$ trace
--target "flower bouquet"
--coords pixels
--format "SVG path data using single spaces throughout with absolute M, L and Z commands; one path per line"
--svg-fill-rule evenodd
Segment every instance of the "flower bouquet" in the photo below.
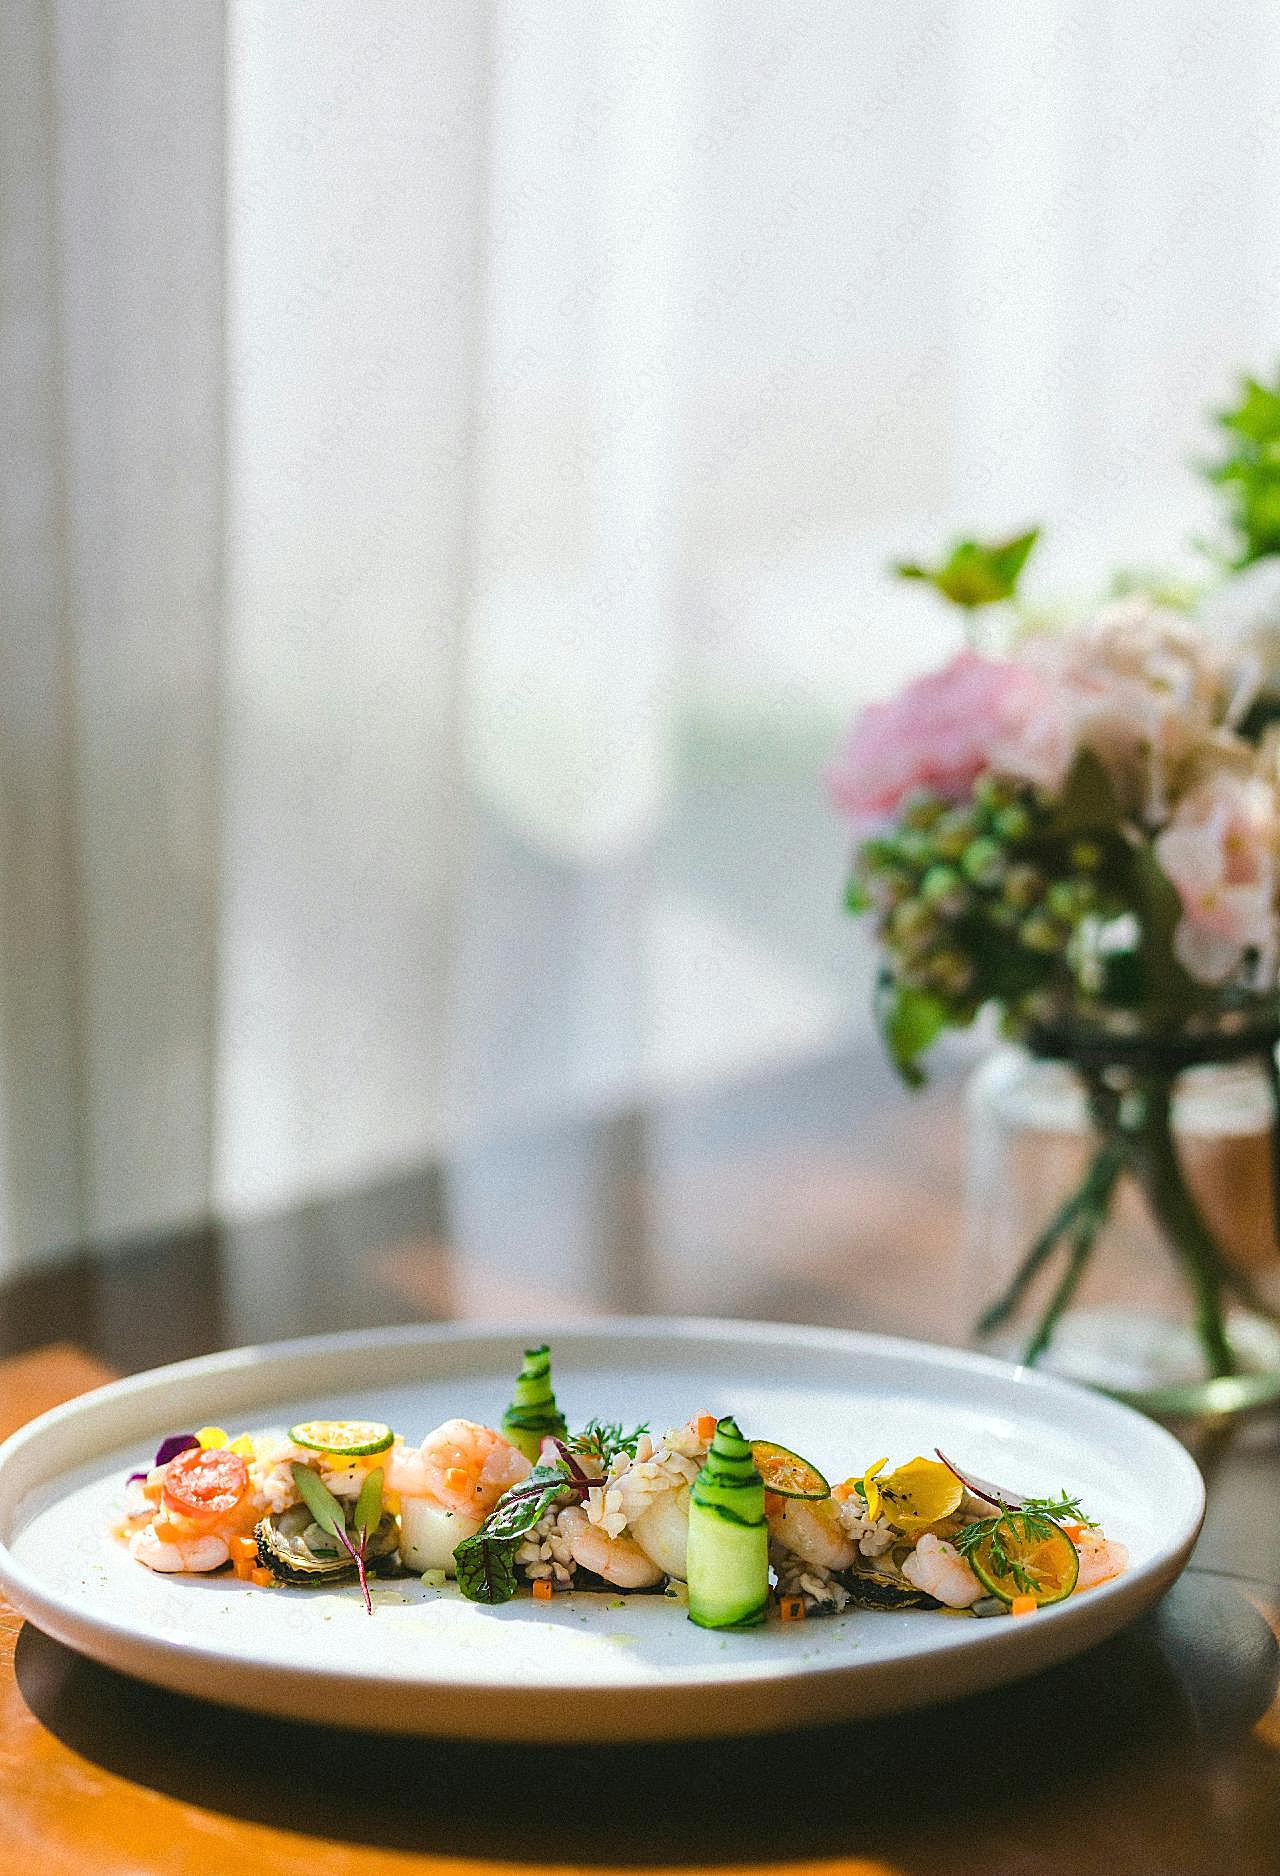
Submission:
M 921 1058 L 945 1029 L 970 1025 L 983 1005 L 995 1006 L 1002 1029 L 1036 1055 L 1069 1064 L 1083 1089 L 1092 1142 L 1083 1176 L 1053 1207 L 1004 1294 L 991 1303 L 978 1326 L 987 1333 L 1010 1319 L 1042 1272 L 1057 1271 L 1025 1356 L 1037 1360 L 1072 1300 L 1122 1177 L 1131 1177 L 1186 1278 L 1207 1376 L 1230 1377 L 1240 1368 L 1224 1309 L 1230 1296 L 1264 1317 L 1272 1313 L 1214 1236 L 1185 1178 L 1172 1128 L 1174 1084 L 1188 1066 L 1254 1060 L 1266 1076 L 1280 1128 L 1276 1049 L 1280 1034 L 1280 664 L 1274 656 L 1280 592 L 1269 550 L 1239 556 L 1250 572 L 1222 583 L 1192 611 L 1142 593 L 1115 600 L 1067 630 L 1015 629 L 1001 655 L 969 648 L 856 718 L 828 775 L 832 797 L 857 834 L 848 906 L 874 919 L 881 953 L 876 1015 L 891 1058 L 911 1085 L 923 1080 Z M 937 572 L 905 567 L 966 607 L 1010 598 L 1035 534 L 991 548 L 963 542 Z M 1268 393 L 1275 432 L 1280 437 L 1280 395 Z

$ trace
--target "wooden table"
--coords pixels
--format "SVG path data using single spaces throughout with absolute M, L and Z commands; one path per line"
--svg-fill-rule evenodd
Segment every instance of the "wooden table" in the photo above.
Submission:
M 1212 1508 L 1196 1561 L 1159 1608 L 1117 1639 L 1035 1680 L 927 1713 L 767 1739 L 620 1749 L 533 1749 L 390 1740 L 258 1719 L 155 1690 L 82 1660 L 0 1608 L 0 1870 L 32 1876 L 222 1876 L 222 1872 L 377 1872 L 678 1870 L 826 1871 L 868 1876 L 974 1869 L 984 1876 L 1194 1876 L 1257 1876 L 1280 1869 L 1280 1484 L 1273 1427 L 1264 1423 L 1203 1447 Z M 0 1362 L 0 1433 L 107 1377 L 108 1369 L 73 1346 L 54 1346 Z

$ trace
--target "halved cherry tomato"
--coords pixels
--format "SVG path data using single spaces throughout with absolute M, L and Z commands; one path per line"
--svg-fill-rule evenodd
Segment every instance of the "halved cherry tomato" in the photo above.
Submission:
M 243 1458 L 226 1449 L 193 1448 L 185 1451 L 168 1463 L 163 1488 L 163 1501 L 169 1509 L 197 1524 L 210 1525 L 229 1515 L 246 1495 L 249 1483 L 248 1470 Z

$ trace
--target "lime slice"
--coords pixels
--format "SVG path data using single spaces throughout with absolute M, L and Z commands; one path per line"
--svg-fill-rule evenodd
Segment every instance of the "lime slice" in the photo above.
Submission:
M 389 1426 L 379 1422 L 346 1420 L 312 1420 L 289 1428 L 289 1438 L 296 1445 L 318 1452 L 351 1458 L 368 1456 L 384 1452 L 392 1446 L 394 1436 Z
M 1018 1596 L 1032 1596 L 1039 1606 L 1063 1601 L 1075 1588 L 1079 1572 L 1079 1555 L 1073 1543 L 1059 1527 L 1047 1520 L 1011 1513 L 1000 1519 L 991 1533 L 983 1537 L 968 1553 L 968 1561 L 984 1587 L 1008 1605 Z
M 950 1516 L 958 1509 L 964 1494 L 964 1484 L 945 1464 L 918 1457 L 877 1480 L 882 1503 L 881 1508 L 892 1526 L 905 1535 L 916 1536 L 932 1525 Z
M 754 1441 L 751 1448 L 754 1462 L 767 1490 L 779 1496 L 802 1499 L 822 1499 L 829 1496 L 830 1489 L 827 1481 L 814 1465 L 791 1450 L 769 1441 Z

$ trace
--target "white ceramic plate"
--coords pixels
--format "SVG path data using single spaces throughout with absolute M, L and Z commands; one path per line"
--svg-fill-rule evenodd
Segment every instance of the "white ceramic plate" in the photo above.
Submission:
M 107 1665 L 192 1695 L 292 1717 L 407 1733 L 511 1739 L 635 1739 L 743 1732 L 867 1715 L 950 1698 L 1042 1669 L 1110 1635 L 1158 1597 L 1183 1567 L 1203 1518 L 1204 1490 L 1194 1462 L 1168 1433 L 1128 1409 L 1033 1372 L 958 1352 L 830 1330 L 734 1323 L 640 1320 L 496 1331 L 435 1325 L 337 1336 L 234 1351 L 161 1369 L 99 1389 L 36 1420 L 0 1447 L 0 1582 L 16 1609 L 48 1634 Z M 885 1453 L 894 1464 L 939 1445 L 974 1472 L 1030 1494 L 1070 1490 L 1131 1552 L 1123 1577 L 1021 1620 L 960 1618 L 939 1612 L 862 1612 L 727 1635 L 698 1630 L 669 1599 L 574 1592 L 544 1606 L 525 1596 L 491 1609 L 407 1579 L 379 1586 L 372 1621 L 353 1587 L 328 1592 L 261 1589 L 224 1578 L 156 1577 L 106 1533 L 127 1472 L 148 1463 L 162 1435 L 212 1422 L 239 1431 L 325 1414 L 381 1417 L 415 1440 L 451 1414 L 495 1424 L 506 1402 L 522 1346 L 545 1337 L 552 1345 L 558 1401 L 570 1420 L 647 1418 L 657 1430 L 699 1411 L 736 1414 L 745 1430 L 801 1450 L 836 1477 Z

